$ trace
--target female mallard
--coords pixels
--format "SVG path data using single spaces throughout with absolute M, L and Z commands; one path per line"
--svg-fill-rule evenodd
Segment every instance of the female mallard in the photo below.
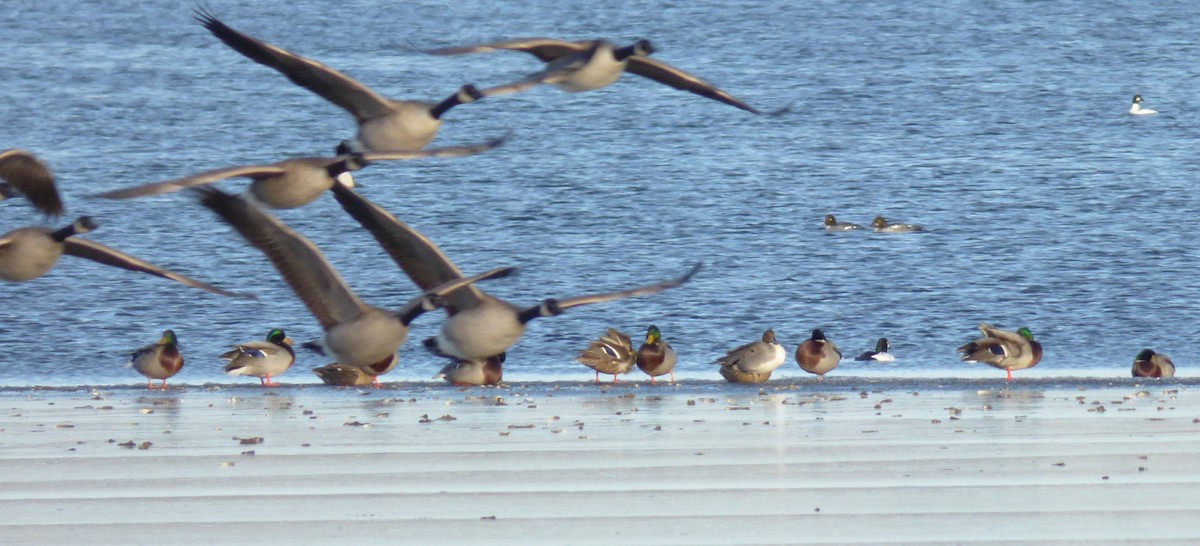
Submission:
M 438 374 L 433 377 L 437 379 L 442 379 L 456 386 L 470 386 L 497 385 L 501 382 L 503 370 L 502 365 L 506 358 L 506 354 L 502 353 L 492 357 L 470 360 L 456 359 L 442 368 Z
M 875 233 L 904 233 L 925 231 L 922 226 L 913 224 L 890 223 L 882 216 L 876 216 L 872 223 Z
M 769 377 L 770 372 L 781 366 L 786 360 L 786 350 L 776 340 L 775 333 L 771 328 L 763 333 L 760 341 L 751 342 L 728 351 L 726 355 L 715 361 L 723 367 L 733 367 L 739 372 L 753 374 L 765 374 Z
M 18 149 L 0 150 L 0 200 L 20 195 L 25 196 L 35 207 L 46 215 L 56 217 L 62 215 L 64 210 L 53 176 L 47 166 L 31 153 Z
M 147 389 L 153 389 L 152 380 L 157 379 L 162 381 L 160 388 L 164 390 L 167 388 L 167 379 L 177 374 L 182 368 L 185 360 L 179 351 L 176 334 L 170 329 L 164 331 L 159 341 L 136 350 L 132 353 L 128 364 L 148 379 Z
M 357 386 L 378 385 L 378 374 L 370 373 L 363 367 L 342 365 L 338 363 L 333 363 L 315 368 L 312 372 L 327 385 L 336 386 Z
M 895 360 L 894 356 L 888 352 L 890 349 L 890 341 L 886 338 L 879 338 L 875 346 L 874 351 L 866 351 L 855 358 L 856 361 L 869 361 L 890 362 Z
M 90 232 L 97 227 L 90 217 L 83 216 L 68 226 L 55 230 L 43 227 L 29 227 L 17 229 L 0 236 L 0 279 L 12 282 L 23 282 L 42 276 L 52 269 L 63 254 L 84 258 L 106 265 L 157 276 L 217 294 L 229 296 L 242 296 L 164 269 L 96 242 L 76 236 Z
M 1132 367 L 1132 377 L 1160 378 L 1170 378 L 1174 376 L 1175 371 L 1175 367 L 1170 358 L 1166 355 L 1157 353 L 1149 349 L 1143 349 L 1136 357 Z
M 283 330 L 275 328 L 268 333 L 265 341 L 254 341 L 236 345 L 234 349 L 221 355 L 221 357 L 230 361 L 224 368 L 226 374 L 259 377 L 261 386 L 275 386 L 271 379 L 287 371 L 295 361 L 295 352 L 292 346 L 292 340 L 286 336 Z
M 423 148 L 435 138 L 444 114 L 457 105 L 473 102 L 485 96 L 473 86 L 465 85 L 445 99 L 437 103 L 389 99 L 346 75 L 315 60 L 303 57 L 235 30 L 205 11 L 197 9 L 194 16 L 206 29 L 231 48 L 253 61 L 276 70 L 296 84 L 307 89 L 343 109 L 355 117 L 358 127 L 354 143 L 343 142 L 338 152 L 374 150 L 414 151 Z
M 523 91 L 540 84 L 547 84 L 568 92 L 583 92 L 605 87 L 617 81 L 623 73 L 630 72 L 672 87 L 718 101 L 755 114 L 765 114 L 726 92 L 683 70 L 649 57 L 656 50 L 649 40 L 639 40 L 628 46 L 619 47 L 604 40 L 566 41 L 547 38 L 521 38 L 504 41 L 465 46 L 441 48 L 425 51 L 434 55 L 454 55 L 491 52 L 499 50 L 522 51 L 533 55 L 546 64 L 544 69 L 515 82 L 482 90 L 484 97 Z M 785 107 L 766 115 L 776 115 L 789 109 Z
M 980 323 L 979 328 L 984 337 L 966 344 L 958 349 L 964 362 L 979 362 L 1008 371 L 1006 380 L 1012 380 L 1012 371 L 1031 368 L 1037 365 L 1042 357 L 1042 345 L 1034 337 L 1029 328 L 1023 326 L 1016 333 L 997 329 L 985 323 Z
M 864 228 L 860 225 L 847 222 L 839 222 L 833 214 L 826 214 L 824 221 L 824 228 L 828 231 L 841 231 L 860 230 Z
M 673 370 L 677 363 L 677 356 L 670 344 L 663 340 L 660 330 L 652 324 L 648 329 L 645 341 L 638 350 L 636 356 L 636 363 L 639 369 L 651 376 L 651 383 L 655 385 L 655 377 L 670 374 L 672 385 L 675 381 Z
M 818 375 L 818 382 L 823 381 L 824 375 L 837 367 L 841 359 L 842 355 L 840 351 L 832 341 L 828 340 L 822 330 L 814 329 L 809 339 L 800 344 L 795 352 L 795 356 L 800 368 L 807 372 Z
M 618 375 L 628 373 L 635 363 L 635 355 L 630 337 L 613 328 L 609 328 L 606 333 L 597 340 L 590 343 L 577 358 L 579 362 L 590 368 L 594 369 L 596 373 L 595 382 L 600 383 L 599 377 L 600 373 L 613 374 L 613 383 L 619 382 Z
M 398 361 L 397 352 L 407 337 L 410 323 L 421 314 L 441 306 L 447 294 L 477 281 L 507 276 L 513 272 L 513 268 L 502 268 L 444 283 L 415 297 L 398 311 L 389 311 L 368 304 L 355 294 L 321 252 L 313 243 L 262 209 L 239 197 L 230 195 L 211 187 L 197 188 L 201 204 L 210 209 L 234 229 L 251 245 L 260 250 L 275 267 L 286 282 L 320 324 L 325 333 L 321 346 L 343 366 L 355 366 L 376 377 L 394 368 Z
M 495 356 L 505 352 L 523 336 L 529 322 L 537 318 L 556 316 L 573 307 L 606 302 L 628 297 L 649 295 L 680 286 L 689 281 L 700 269 L 702 264 L 698 263 L 680 278 L 625 290 L 559 299 L 545 299 L 539 304 L 524 308 L 492 296 L 476 286 L 467 286 L 446 295 L 445 307 L 450 317 L 442 326 L 437 336 L 424 340 L 425 347 L 435 354 L 463 360 L 473 360 Z M 337 202 L 374 237 L 393 260 L 420 289 L 425 290 L 461 277 L 462 273 L 435 243 L 382 208 L 366 199 L 351 188 L 337 183 L 332 191 Z
M 769 381 L 772 371 L 760 372 L 746 372 L 742 371 L 735 365 L 722 365 L 718 371 L 729 383 L 737 383 L 760 384 Z

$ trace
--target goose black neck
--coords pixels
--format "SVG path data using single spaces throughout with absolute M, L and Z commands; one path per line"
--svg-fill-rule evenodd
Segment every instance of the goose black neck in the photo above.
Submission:
M 396 314 L 397 317 L 404 326 L 407 327 L 418 317 L 427 312 L 425 305 L 415 305 L 412 309 L 406 310 Z
M 445 99 L 434 106 L 430 111 L 430 115 L 435 119 L 440 119 L 448 111 L 461 103 L 457 93 Z
M 637 50 L 637 44 L 627 46 L 613 49 L 613 54 L 616 60 L 623 61 L 636 54 Z
M 77 234 L 76 225 L 72 224 L 54 231 L 50 235 L 53 240 L 59 243 L 61 243 L 68 238 Z

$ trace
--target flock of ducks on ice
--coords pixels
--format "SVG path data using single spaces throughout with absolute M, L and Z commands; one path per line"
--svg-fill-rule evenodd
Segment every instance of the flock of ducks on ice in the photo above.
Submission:
M 218 39 L 248 59 L 271 68 L 355 116 L 357 136 L 338 145 L 333 156 L 292 158 L 272 164 L 221 167 L 189 176 L 99 194 L 102 198 L 127 199 L 191 189 L 197 200 L 264 254 L 321 325 L 325 335 L 316 348 L 337 361 L 313 370 L 326 383 L 336 385 L 378 384 L 378 377 L 394 369 L 410 323 L 420 315 L 441 308 L 448 316 L 437 336 L 423 340 L 428 351 L 452 359 L 437 376 L 457 385 L 499 384 L 506 351 L 519 340 L 530 320 L 558 315 L 571 307 L 657 293 L 686 283 L 701 269 L 699 263 L 679 277 L 630 289 L 541 302 L 523 307 L 491 296 L 474 283 L 509 276 L 514 270 L 506 266 L 467 277 L 432 241 L 356 192 L 352 174 L 373 162 L 438 157 L 466 157 L 500 146 L 503 138 L 480 144 L 426 149 L 437 134 L 443 115 L 456 106 L 545 84 L 573 93 L 603 88 L 628 72 L 759 115 L 778 115 L 789 108 L 764 113 L 691 74 L 649 57 L 655 47 L 645 39 L 623 47 L 601 40 L 571 42 L 545 38 L 531 38 L 425 51 L 433 55 L 455 55 L 505 50 L 529 53 L 546 64 L 542 69 L 512 83 L 482 89 L 466 84 L 438 103 L 389 99 L 337 70 L 234 30 L 203 9 L 194 9 L 196 19 Z M 422 292 L 398 310 L 385 310 L 361 301 L 313 243 L 264 210 L 302 207 L 328 191 L 376 240 Z M 19 283 L 45 275 L 64 254 L 161 277 L 223 296 L 247 297 L 160 267 L 80 236 L 98 227 L 84 215 L 63 228 L 25 227 L 0 235 L 0 279 Z M 630 337 L 612 328 L 582 351 L 577 361 L 615 379 L 636 365 L 652 378 L 673 375 L 678 356 L 656 326 L 649 326 L 644 342 L 635 352 Z M 34 155 L 16 148 L 0 152 L 0 199 L 22 196 L 47 216 L 58 217 L 65 212 L 50 170 Z M 1012 333 L 981 323 L 982 337 L 959 348 L 964 361 L 982 362 L 1009 372 L 1034 367 L 1043 351 L 1027 327 Z M 227 374 L 257 377 L 265 387 L 293 365 L 297 353 L 283 329 L 274 328 L 262 340 L 240 343 L 224 355 Z M 787 353 L 770 329 L 759 340 L 736 348 L 717 360 L 721 375 L 732 383 L 762 383 L 787 360 Z M 184 365 L 175 331 L 166 330 L 159 341 L 132 352 L 130 365 L 161 389 Z M 841 362 L 841 351 L 820 329 L 794 351 L 799 367 L 821 379 Z M 1169 358 L 1147 349 L 1137 355 L 1133 376 L 1172 377 L 1174 369 Z M 876 233 L 922 232 L 921 226 L 893 223 L 877 216 L 871 225 Z M 208 186 L 231 178 L 249 178 L 249 188 L 239 197 Z M 890 361 L 889 341 L 881 337 L 874 350 L 861 354 L 857 360 Z M 824 227 L 831 231 L 861 230 L 861 225 L 841 222 L 828 214 Z M 1130 114 L 1156 114 L 1139 106 L 1143 98 L 1135 95 Z

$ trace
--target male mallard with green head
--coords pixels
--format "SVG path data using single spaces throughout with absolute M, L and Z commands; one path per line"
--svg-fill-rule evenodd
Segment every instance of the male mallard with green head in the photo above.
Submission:
M 655 377 L 670 374 L 672 385 L 675 381 L 673 370 L 677 363 L 677 357 L 672 347 L 664 340 L 658 327 L 651 325 L 648 329 L 645 341 L 638 350 L 636 357 L 636 363 L 639 369 L 651 376 L 651 383 L 655 384 Z
M 275 328 L 270 331 L 264 341 L 254 341 L 236 345 L 234 349 L 221 355 L 223 359 L 230 360 L 223 370 L 230 375 L 240 375 L 258 377 L 262 386 L 279 385 L 271 380 L 289 369 L 295 361 L 295 352 L 292 346 L 292 340 L 288 338 L 282 329 Z
M 1007 371 L 1007 380 L 1012 380 L 1012 371 L 1031 368 L 1037 365 L 1042 357 L 1042 345 L 1034 337 L 1030 329 L 1022 326 L 1016 333 L 995 328 L 985 323 L 980 323 L 979 328 L 984 337 L 966 344 L 958 349 L 964 362 L 980 362 Z
M 163 381 L 158 388 L 165 390 L 167 386 L 167 379 L 174 376 L 181 370 L 184 364 L 184 359 L 179 350 L 176 334 L 170 329 L 164 331 L 159 341 L 136 350 L 131 355 L 129 365 L 148 379 L 147 389 L 153 389 L 152 380 L 157 379 Z

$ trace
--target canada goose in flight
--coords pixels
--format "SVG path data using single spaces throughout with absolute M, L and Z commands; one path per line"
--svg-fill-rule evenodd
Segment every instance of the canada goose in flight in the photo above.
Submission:
M 433 140 L 440 126 L 443 115 L 453 107 L 483 98 L 482 94 L 472 85 L 464 85 L 453 94 L 437 103 L 388 99 L 350 77 L 315 60 L 303 57 L 240 32 L 228 26 L 203 9 L 194 9 L 194 17 L 208 30 L 227 45 L 253 61 L 277 70 L 294 83 L 309 90 L 345 110 L 355 117 L 358 127 L 356 142 L 343 142 L 338 151 L 390 150 L 413 151 L 425 147 Z
M 601 88 L 616 82 L 623 72 L 630 72 L 672 87 L 725 103 L 746 111 L 758 114 L 776 115 L 788 111 L 787 106 L 775 112 L 765 113 L 752 107 L 722 90 L 689 73 L 648 56 L 656 50 L 651 42 L 643 39 L 622 48 L 603 40 L 568 41 L 546 38 L 522 38 L 504 41 L 465 46 L 433 49 L 425 52 L 434 55 L 453 55 L 490 52 L 498 50 L 522 51 L 533 55 L 548 65 L 542 70 L 515 82 L 482 90 L 483 95 L 490 96 L 523 91 L 539 84 L 548 84 L 569 92 L 582 92 Z
M 0 150 L 0 200 L 23 195 L 39 210 L 45 214 L 53 217 L 62 216 L 64 209 L 53 176 L 46 165 L 31 153 L 18 149 Z
M 84 258 L 107 265 L 166 278 L 193 287 L 202 289 L 219 295 L 245 297 L 251 296 L 230 292 L 154 265 L 96 242 L 75 236 L 95 230 L 97 226 L 90 217 L 83 216 L 71 224 L 56 230 L 43 227 L 29 227 L 17 229 L 0 236 L 0 279 L 12 282 L 24 282 L 42 276 L 51 270 L 63 254 Z
M 448 294 L 444 299 L 450 318 L 444 323 L 438 335 L 425 340 L 425 346 L 436 354 L 468 360 L 490 357 L 505 352 L 521 338 L 528 322 L 536 318 L 558 315 L 570 307 L 656 293 L 685 284 L 702 267 L 699 263 L 681 277 L 628 290 L 562 299 L 547 299 L 534 307 L 522 308 L 492 296 L 475 286 L 469 285 Z M 333 195 L 342 207 L 376 238 L 383 248 L 421 290 L 462 277 L 462 273 L 432 241 L 380 207 L 364 198 L 352 189 L 341 184 L 334 184 Z
M 214 212 L 267 257 L 321 325 L 325 333 L 322 344 L 327 352 L 336 358 L 338 365 L 358 367 L 374 377 L 391 370 L 397 363 L 397 351 L 407 336 L 409 323 L 421 314 L 441 306 L 440 298 L 456 289 L 484 279 L 504 277 L 512 273 L 514 268 L 500 268 L 467 278 L 458 278 L 431 288 L 409 302 L 396 313 L 366 304 L 354 293 L 313 243 L 271 215 L 243 199 L 210 187 L 193 190 L 199 193 L 200 203 Z
M 233 166 L 206 171 L 191 176 L 101 193 L 98 197 L 113 199 L 126 199 L 168 193 L 236 177 L 252 178 L 248 191 L 256 201 L 275 209 L 292 209 L 310 203 L 334 185 L 334 180 L 342 180 L 353 185 L 353 179 L 349 173 L 361 169 L 373 161 L 414 159 L 428 157 L 465 157 L 489 150 L 504 142 L 506 136 L 488 142 L 474 145 L 438 148 L 421 151 L 391 151 L 354 153 L 332 157 L 309 157 L 289 159 L 274 164 Z

